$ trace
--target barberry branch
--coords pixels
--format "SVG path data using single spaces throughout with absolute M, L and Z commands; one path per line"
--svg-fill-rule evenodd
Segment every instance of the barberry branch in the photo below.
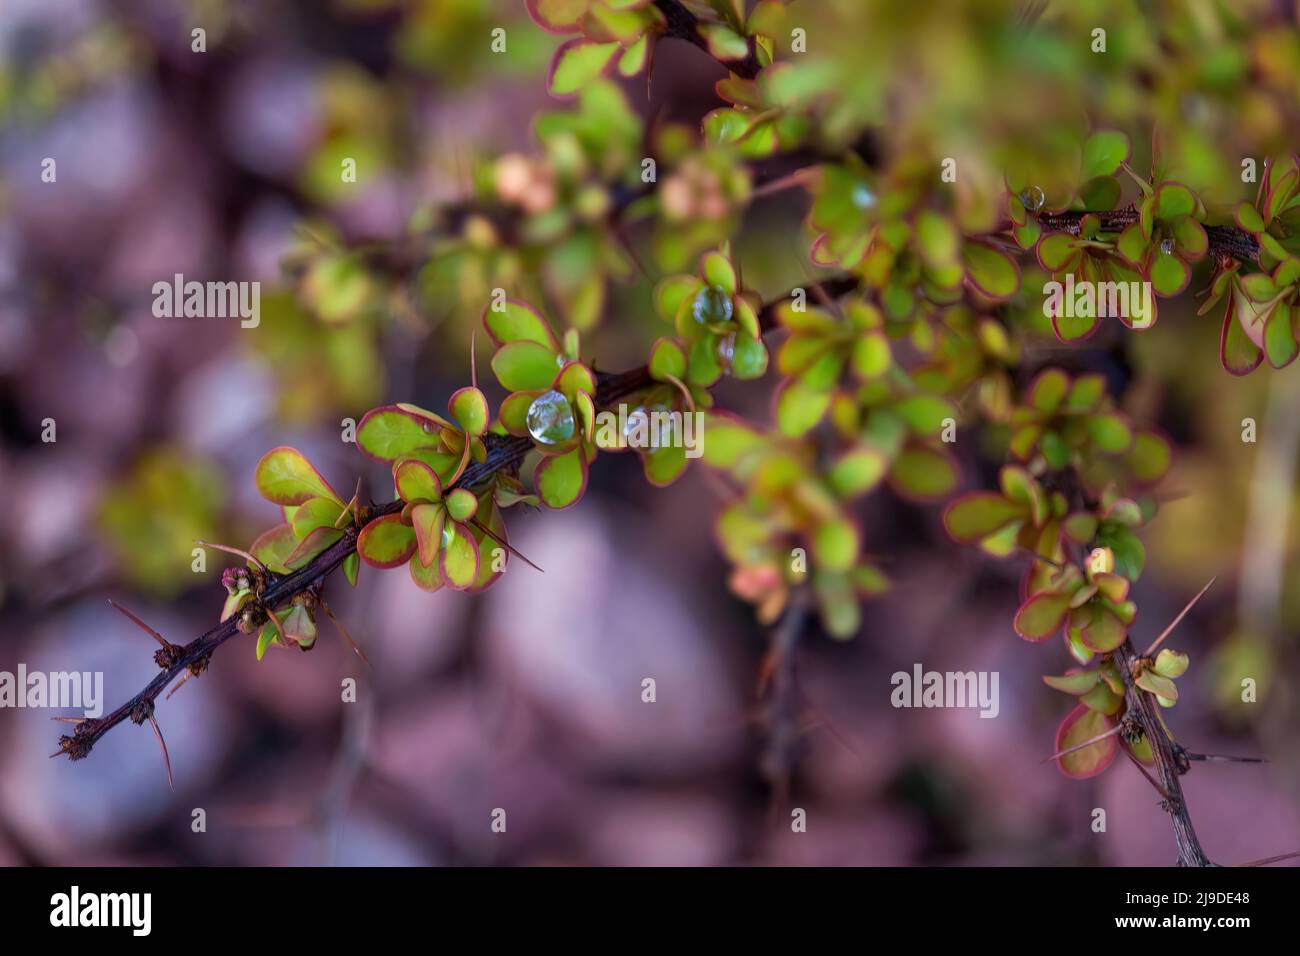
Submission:
M 1043 229 L 1050 232 L 1063 232 L 1078 236 L 1083 219 L 1088 216 L 1094 216 L 1099 220 L 1101 232 L 1118 234 L 1139 221 L 1140 215 L 1136 207 L 1130 206 L 1123 209 L 1097 212 L 1073 211 L 1058 213 L 1046 213 L 1039 215 L 1038 220 Z M 1226 256 L 1236 260 L 1257 260 L 1259 253 L 1259 244 L 1254 236 L 1234 226 L 1204 225 L 1208 243 L 1208 254 L 1213 261 Z
M 329 576 L 356 550 L 359 531 L 369 520 L 400 512 L 405 502 L 400 499 L 362 509 L 355 522 L 344 529 L 343 537 L 299 569 L 285 576 L 262 570 L 257 592 L 242 609 L 186 645 L 171 644 L 132 615 L 134 619 L 164 645 L 154 656 L 162 671 L 137 694 L 104 717 L 80 719 L 71 735 L 60 736 L 58 753 L 75 760 L 86 757 L 98 740 L 114 727 L 128 719 L 137 725 L 152 721 L 157 698 L 182 672 L 196 678 L 206 669 L 213 653 L 236 634 L 252 632 L 267 620 L 269 615 L 301 593 L 320 590 Z M 487 434 L 485 441 L 487 452 L 483 462 L 472 462 L 448 491 L 454 488 L 479 489 L 501 472 L 515 470 L 535 446 L 530 438 Z M 599 373 L 596 404 L 604 409 L 655 384 L 646 365 L 623 373 Z M 814 285 L 811 291 L 834 299 L 857 287 L 857 279 L 842 275 Z M 790 299 L 793 291 L 764 305 L 760 313 L 760 324 L 766 331 L 775 327 L 776 306 Z
M 1181 761 L 1158 713 L 1158 705 L 1153 695 L 1136 686 L 1133 674 L 1138 655 L 1130 639 L 1126 639 L 1112 654 L 1125 686 L 1125 700 L 1130 713 L 1136 712 L 1144 734 L 1150 745 L 1155 761 L 1160 786 L 1165 795 L 1162 804 L 1172 821 L 1180 866 L 1203 867 L 1214 866 L 1200 845 L 1181 788 L 1179 777 L 1189 766 L 1185 757 Z

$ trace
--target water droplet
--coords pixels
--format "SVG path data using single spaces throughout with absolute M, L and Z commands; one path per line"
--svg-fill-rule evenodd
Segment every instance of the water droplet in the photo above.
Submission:
M 560 391 L 551 390 L 537 397 L 530 405 L 526 417 L 526 425 L 531 436 L 538 442 L 550 445 L 559 444 L 574 438 L 576 426 L 571 404 Z
M 1037 212 L 1045 205 L 1045 195 L 1043 190 L 1037 186 L 1029 186 L 1019 194 L 1019 198 L 1023 206 L 1031 212 Z
M 730 374 L 732 369 L 735 349 L 735 333 L 731 333 L 718 339 L 716 345 L 716 355 L 721 366 L 726 373 Z
M 640 427 L 645 427 L 640 423 L 644 420 L 648 420 L 648 414 L 643 407 L 638 406 L 631 411 L 628 415 L 624 427 L 624 438 L 626 439 L 630 436 Z
M 874 206 L 876 202 L 876 196 L 868 186 L 862 183 L 859 183 L 854 186 L 852 193 L 852 202 L 857 208 L 865 210 Z
M 702 325 L 731 321 L 733 313 L 733 304 L 730 297 L 721 287 L 706 284 L 695 296 L 692 307 L 694 320 Z
M 1160 250 L 1163 255 L 1172 255 L 1174 248 L 1174 240 L 1171 238 L 1164 238 L 1160 245 Z

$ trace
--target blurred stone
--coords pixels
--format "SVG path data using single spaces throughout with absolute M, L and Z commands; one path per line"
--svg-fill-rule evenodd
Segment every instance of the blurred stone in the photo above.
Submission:
M 578 759 L 594 766 L 619 766 L 647 776 L 674 777 L 727 763 L 737 755 L 746 729 L 747 707 L 731 684 L 719 645 L 721 638 L 704 611 L 692 606 L 694 598 L 660 569 L 671 566 L 675 556 L 657 550 L 655 537 L 640 532 L 590 499 L 579 509 L 514 522 L 512 542 L 546 571 L 539 574 L 516 560 L 488 596 L 483 638 L 492 669 L 509 685 L 516 687 L 574 735 L 573 750 Z M 642 680 L 655 680 L 656 703 L 642 701 Z

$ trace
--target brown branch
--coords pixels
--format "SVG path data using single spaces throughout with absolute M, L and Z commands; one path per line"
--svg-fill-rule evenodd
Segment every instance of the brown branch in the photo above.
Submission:
M 154 656 L 162 670 L 144 689 L 106 716 L 80 720 L 72 734 L 59 737 L 59 752 L 74 760 L 84 758 L 103 735 L 128 718 L 137 725 L 152 719 L 157 698 L 183 671 L 196 678 L 205 670 L 213 652 L 241 631 L 241 621 L 255 630 L 275 611 L 306 590 L 319 590 L 325 580 L 355 551 L 360 527 L 372 519 L 401 511 L 404 503 L 400 499 L 363 510 L 362 520 L 345 528 L 343 537 L 301 568 L 285 576 L 263 571 L 261 590 L 240 611 L 186 645 L 171 645 L 131 614 L 132 619 L 158 638 L 170 652 Z M 488 452 L 483 462 L 473 462 L 456 482 L 447 488 L 479 489 L 500 472 L 517 467 L 535 446 L 529 437 L 487 435 Z M 650 377 L 647 366 L 620 373 L 598 375 L 597 406 L 604 408 L 658 383 Z M 857 280 L 851 277 L 836 277 L 819 284 L 820 291 L 829 296 L 838 297 L 857 287 Z M 791 292 L 764 305 L 759 318 L 764 329 L 774 328 L 776 307 L 791 297 Z
M 1181 788 L 1179 777 L 1187 768 L 1186 761 L 1178 759 L 1173 742 L 1165 730 L 1159 715 L 1158 705 L 1153 695 L 1136 686 L 1133 675 L 1133 667 L 1139 656 L 1128 638 L 1111 654 L 1125 684 L 1125 695 L 1128 708 L 1137 713 L 1145 736 L 1150 743 L 1161 788 L 1165 795 L 1162 805 L 1172 820 L 1180 866 L 1205 867 L 1214 866 L 1201 847 L 1193 826 Z
M 760 679 L 760 696 L 762 703 L 759 720 L 766 736 L 761 762 L 762 773 L 772 787 L 771 810 L 774 817 L 789 796 L 791 779 L 803 733 L 799 720 L 801 708 L 796 672 L 796 653 L 798 641 L 807 619 L 808 597 L 803 588 L 798 588 L 791 596 L 780 622 L 772 632 Z
M 1046 213 L 1038 216 L 1039 224 L 1048 232 L 1063 232 L 1078 236 L 1082 219 L 1086 216 L 1096 216 L 1101 224 L 1101 232 L 1119 233 L 1140 220 L 1139 213 L 1134 205 L 1123 209 L 1098 212 L 1070 211 L 1059 213 Z M 1260 249 L 1258 241 L 1250 234 L 1234 226 L 1206 225 L 1205 230 L 1209 244 L 1209 255 L 1212 260 L 1225 256 L 1238 260 L 1257 260 Z

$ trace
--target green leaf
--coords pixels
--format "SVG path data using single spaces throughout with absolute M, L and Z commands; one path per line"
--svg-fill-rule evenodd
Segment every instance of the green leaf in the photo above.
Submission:
M 597 391 L 597 384 L 593 375 L 589 369 L 581 363 L 576 361 L 572 361 L 565 364 L 554 382 L 554 388 L 560 392 L 571 402 L 577 401 L 578 392 L 585 392 L 591 395 Z
M 648 481 L 658 487 L 664 487 L 675 481 L 687 468 L 689 461 L 686 456 L 686 449 L 679 445 L 670 445 L 661 448 L 647 450 L 642 454 L 643 470 Z
M 452 589 L 463 590 L 472 586 L 478 574 L 479 558 L 478 546 L 468 527 L 458 522 L 450 522 L 445 525 L 440 560 L 440 567 L 445 584 Z
M 858 530 L 850 520 L 837 518 L 822 523 L 815 529 L 812 542 L 814 556 L 820 566 L 831 571 L 845 571 L 852 567 L 858 554 L 859 540 Z
M 299 540 L 289 524 L 283 524 L 265 532 L 257 538 L 249 548 L 249 552 L 268 569 L 276 573 L 283 574 L 289 573 L 289 569 L 285 564 L 285 560 L 297 546 Z
M 930 438 L 938 438 L 946 420 L 955 419 L 956 411 L 950 402 L 938 396 L 930 395 L 915 395 L 900 400 L 892 405 L 892 411 L 900 417 L 914 434 Z
M 776 406 L 777 425 L 782 434 L 792 438 L 801 437 L 818 424 L 825 415 L 831 404 L 833 393 L 829 391 L 809 388 L 797 379 L 787 380 L 779 387 Z
M 1194 213 L 1196 206 L 1195 197 L 1189 189 L 1181 184 L 1168 182 L 1161 185 L 1155 193 L 1155 210 L 1154 214 L 1156 219 L 1167 222 Z
M 704 432 L 707 436 L 704 449 L 703 461 L 713 468 L 731 469 L 755 452 L 765 447 L 762 436 L 739 420 L 724 414 L 710 413 L 705 419 Z
M 306 565 L 318 555 L 343 537 L 344 531 L 330 527 L 318 527 L 307 534 L 295 547 L 285 559 L 285 566 L 292 570 L 296 570 Z
M 380 569 L 396 567 L 406 561 L 417 549 L 416 531 L 401 522 L 400 515 L 390 514 L 371 521 L 362 529 L 357 542 L 357 552 L 365 562 Z
M 1010 523 L 1024 518 L 1028 510 L 1025 505 L 1007 500 L 1001 495 L 989 492 L 975 492 L 954 500 L 944 512 L 942 520 L 949 535 L 958 542 L 969 544 L 976 543 L 1000 530 Z
M 717 59 L 726 60 L 743 60 L 748 56 L 749 50 L 746 38 L 741 36 L 724 24 L 716 23 L 702 23 L 697 28 L 698 32 L 703 35 L 708 45 L 710 55 Z
M 1265 230 L 1265 223 L 1253 204 L 1243 201 L 1237 206 L 1235 214 L 1235 221 L 1240 228 L 1247 232 L 1258 235 Z
M 480 437 L 485 434 L 490 423 L 490 412 L 486 397 L 477 387 L 464 387 L 453 393 L 448 404 L 449 412 L 465 432 L 471 436 Z
M 393 471 L 395 486 L 400 497 L 407 502 L 421 501 L 438 502 L 442 497 L 442 487 L 440 478 L 430 466 L 421 461 L 413 459 L 402 459 L 394 464 Z
M 1235 292 L 1229 296 L 1221 330 L 1220 349 L 1221 363 L 1225 370 L 1234 375 L 1245 375 L 1255 370 L 1264 359 L 1263 350 L 1253 342 L 1242 327 L 1237 315 L 1236 305 L 1239 295 Z
M 534 481 L 538 495 L 547 507 L 558 510 L 569 507 L 578 501 L 585 491 L 587 482 L 587 464 L 580 447 L 561 455 L 544 458 L 536 469 Z
M 352 587 L 356 587 L 357 583 L 360 563 L 360 557 L 354 552 L 345 558 L 342 566 L 346 578 Z
M 1143 232 L 1139 224 L 1135 223 L 1124 229 L 1116 243 L 1116 249 L 1121 256 L 1134 266 L 1140 265 L 1145 258 L 1149 242 L 1148 238 Z
M 1094 211 L 1107 211 L 1115 208 L 1122 194 L 1122 189 L 1119 181 L 1112 176 L 1098 176 L 1086 181 L 1079 189 L 1079 198 L 1083 205 L 1084 209 Z
M 541 395 L 542 391 L 534 390 L 509 394 L 503 401 L 499 410 L 499 420 L 508 433 L 521 437 L 529 434 L 527 423 L 528 412 L 534 400 Z
M 854 371 L 863 381 L 870 381 L 884 374 L 892 364 L 892 353 L 888 337 L 883 331 L 863 333 L 854 342 L 851 362 Z
M 1108 523 L 1099 543 L 1113 550 L 1117 572 L 1130 581 L 1136 581 L 1140 578 L 1145 562 L 1145 548 L 1140 538 L 1131 529 Z
M 1154 258 L 1150 267 L 1150 281 L 1155 292 L 1161 296 L 1170 297 L 1178 295 L 1185 289 L 1191 278 L 1191 267 L 1182 259 L 1176 255 L 1160 252 Z
M 485 328 L 496 345 L 501 346 L 517 341 L 531 341 L 541 345 L 556 353 L 560 351 L 558 342 L 547 324 L 533 307 L 519 300 L 505 299 L 501 311 L 494 310 L 491 305 L 484 308 L 482 319 Z
M 1030 388 L 1027 399 L 1030 406 L 1043 413 L 1050 414 L 1058 409 L 1070 388 L 1070 377 L 1060 368 L 1050 367 L 1040 372 L 1035 378 Z
M 275 616 L 271 615 L 259 634 L 256 649 L 256 660 L 261 661 L 265 652 L 275 640 L 279 633 L 278 625 Z
M 1172 228 L 1172 234 L 1176 244 L 1179 255 L 1187 261 L 1196 261 L 1202 259 L 1208 250 L 1208 235 L 1201 223 L 1189 216 L 1176 221 Z
M 737 275 L 734 266 L 726 256 L 719 252 L 714 251 L 706 254 L 702 262 L 702 273 L 706 284 L 720 288 L 728 296 L 734 296 L 738 289 Z
M 1092 441 L 1102 452 L 1116 454 L 1127 451 L 1133 443 L 1132 429 L 1124 418 L 1116 414 L 1098 414 L 1087 417 L 1088 433 Z
M 1111 177 L 1130 156 L 1130 144 L 1127 135 L 1122 132 L 1111 130 L 1100 130 L 1091 134 L 1084 144 L 1082 154 L 1082 179 L 1089 180 L 1095 177 Z
M 657 381 L 667 381 L 671 378 L 684 379 L 686 374 L 686 356 L 680 345 L 672 339 L 660 338 L 653 344 L 648 365 L 650 376 Z
M 1135 479 L 1144 483 L 1154 482 L 1166 474 L 1171 464 L 1172 452 L 1170 445 L 1162 436 L 1152 432 L 1139 432 L 1135 435 L 1133 446 L 1125 460 Z
M 1044 676 L 1043 680 L 1049 686 L 1068 694 L 1080 696 L 1089 692 L 1100 682 L 1100 672 L 1096 669 L 1086 669 L 1084 670 L 1073 670 L 1062 676 Z
M 1105 682 L 1100 682 L 1092 689 L 1080 697 L 1081 702 L 1092 710 L 1111 716 L 1118 714 L 1123 705 L 1124 697 L 1114 692 Z
M 557 361 L 557 354 L 547 347 L 533 341 L 524 340 L 506 343 L 492 357 L 491 366 L 501 385 L 509 391 L 540 390 L 548 389 L 562 367 Z
M 478 510 L 478 501 L 473 493 L 463 488 L 458 488 L 451 491 L 445 501 L 447 511 L 455 521 L 465 522 Z
M 687 380 L 690 384 L 708 387 L 716 383 L 723 373 L 716 351 L 716 341 L 712 336 L 706 335 L 693 342 L 688 358 Z
M 266 453 L 255 468 L 255 481 L 260 492 L 266 499 L 280 505 L 301 505 L 310 498 L 319 497 L 338 502 L 342 507 L 342 501 L 334 490 L 299 451 L 287 446 L 280 446 Z
M 393 461 L 416 449 L 437 447 L 440 428 L 435 417 L 425 417 L 399 405 L 390 405 L 373 409 L 365 414 L 358 425 L 356 434 L 358 447 L 367 456 L 380 461 Z
M 327 498 L 311 498 L 294 509 L 290 524 L 297 539 L 302 540 L 313 530 L 323 527 L 333 528 L 343 509 L 343 505 Z
M 958 477 L 955 464 L 946 454 L 927 448 L 918 446 L 903 449 L 895 459 L 889 473 L 890 484 L 901 494 L 924 500 L 941 497 L 951 492 L 957 483 Z
M 674 321 L 684 302 L 694 297 L 702 284 L 699 278 L 689 275 L 679 275 L 663 279 L 655 286 L 654 295 L 656 310 L 660 317 L 670 322 Z
M 831 486 L 841 497 L 850 498 L 864 494 L 876 486 L 883 478 L 887 469 L 888 463 L 883 454 L 874 448 L 860 447 L 851 450 L 840 457 L 832 467 L 828 475 L 828 480 Z
M 762 341 L 742 331 L 734 333 L 731 360 L 731 373 L 738 380 L 748 380 L 758 378 L 765 373 L 768 363 L 768 353 Z
M 1168 678 L 1176 678 L 1182 676 L 1189 667 L 1189 659 L 1187 654 L 1165 648 L 1160 651 L 1154 662 L 1154 668 L 1157 673 Z
M 618 42 L 592 43 L 580 38 L 563 43 L 556 51 L 547 80 L 547 88 L 551 94 L 560 96 L 574 94 L 599 77 L 606 69 L 620 48 Z
M 1068 594 L 1044 591 L 1033 595 L 1020 607 L 1014 618 L 1013 627 L 1020 636 L 1030 641 L 1041 641 L 1060 631 L 1072 597 Z
M 1036 252 L 1040 264 L 1047 272 L 1056 273 L 1070 270 L 1078 261 L 1082 253 L 1074 246 L 1075 238 L 1067 233 L 1051 233 L 1043 236 L 1038 244 Z
M 1114 719 L 1081 703 L 1069 713 L 1058 727 L 1054 749 L 1059 753 L 1097 737 L 1113 729 L 1116 725 Z M 1117 755 L 1119 746 L 1119 734 L 1115 734 L 1081 749 L 1057 758 L 1057 764 L 1063 773 L 1075 779 L 1085 779 L 1096 775 L 1108 768 Z
M 1174 701 L 1178 699 L 1177 685 L 1169 678 L 1150 670 L 1143 670 L 1135 680 L 1137 686 L 1167 700 Z
M 1099 603 L 1091 603 L 1072 612 L 1071 627 L 1079 627 L 1078 637 L 1089 648 L 1098 653 L 1108 653 L 1122 644 L 1127 635 L 1127 628 L 1117 616 Z
M 441 504 L 421 503 L 413 507 L 410 512 L 410 517 L 417 542 L 417 558 L 419 563 L 427 567 L 434 563 L 442 543 L 442 534 L 448 509 Z
M 1300 345 L 1297 341 L 1292 320 L 1292 310 L 1288 302 L 1282 301 L 1276 305 L 1265 324 L 1264 343 L 1266 355 L 1270 364 L 1275 368 L 1283 368 L 1290 364 L 1300 353 Z
M 1019 271 L 1014 261 L 999 251 L 981 243 L 968 241 L 962 246 L 967 281 L 981 294 L 990 299 L 997 300 L 1009 298 L 1018 290 L 1020 279 Z

